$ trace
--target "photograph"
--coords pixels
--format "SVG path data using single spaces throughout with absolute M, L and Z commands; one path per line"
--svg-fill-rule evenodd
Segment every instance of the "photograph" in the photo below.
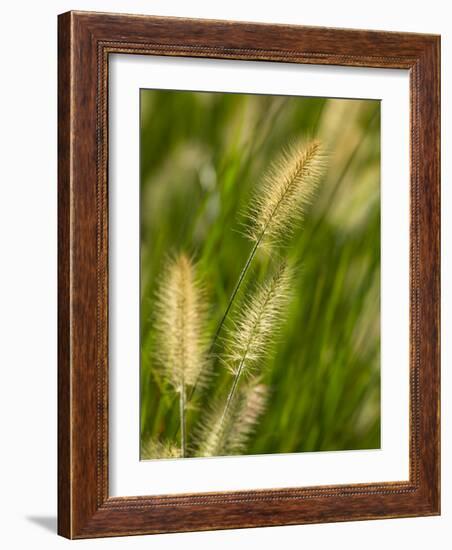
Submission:
M 205 0 L 19 2 L 2 4 L 4 51 L 0 92 L 2 145 L 0 220 L 2 240 L 1 363 L 5 375 L 0 400 L 2 424 L 1 512 L 3 549 L 22 549 L 137 550 L 285 550 L 299 547 L 332 550 L 451 549 L 452 532 L 452 373 L 452 289 L 452 193 L 451 120 L 447 85 L 452 83 L 452 22 L 446 2 L 358 2 L 213 2 Z
M 221 456 L 379 449 L 381 444 L 380 355 L 380 128 L 381 102 L 376 99 L 347 99 L 194 91 L 140 89 L 140 460 L 217 457 Z

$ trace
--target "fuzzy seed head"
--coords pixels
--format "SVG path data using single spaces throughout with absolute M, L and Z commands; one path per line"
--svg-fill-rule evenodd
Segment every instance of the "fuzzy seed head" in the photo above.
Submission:
M 258 287 L 256 291 L 244 304 L 237 319 L 232 322 L 225 339 L 225 354 L 223 358 L 224 364 L 235 377 L 255 372 L 258 368 L 262 359 L 268 354 L 282 323 L 290 297 L 291 282 L 293 277 L 292 271 L 284 261 L 277 269 L 273 276 L 262 285 Z
M 297 225 L 303 218 L 305 208 L 311 201 L 321 178 L 325 170 L 326 160 L 320 141 L 315 139 L 305 144 L 299 143 L 292 146 L 283 151 L 280 156 L 270 167 L 264 176 L 263 181 L 254 198 L 248 211 L 249 223 L 245 232 L 252 241 L 258 242 L 260 246 L 269 246 L 283 242 L 292 234 Z
M 239 454 L 245 451 L 249 439 L 255 429 L 258 420 L 265 410 L 268 398 L 268 388 L 263 384 L 255 384 L 244 388 L 244 389 L 238 397 L 238 402 L 233 415 L 233 421 L 229 431 L 226 450 L 228 454 Z
M 168 262 L 157 294 L 156 305 L 156 320 L 155 324 L 156 334 L 155 358 L 167 379 L 176 391 L 181 392 L 187 386 L 191 386 L 202 377 L 202 371 L 207 367 L 203 330 L 205 315 L 204 297 L 202 289 L 196 277 L 194 265 L 187 255 L 181 254 Z
M 243 453 L 260 417 L 265 409 L 268 397 L 268 389 L 264 384 L 252 383 L 243 388 L 236 397 L 225 418 L 223 418 L 223 407 L 219 403 L 208 413 L 197 434 L 198 447 L 195 454 L 199 456 L 223 456 Z
M 180 452 L 180 448 L 170 442 L 161 442 L 157 440 L 153 439 L 149 439 L 146 443 L 142 445 L 141 450 L 141 459 L 145 460 L 165 458 L 180 458 L 181 454 Z

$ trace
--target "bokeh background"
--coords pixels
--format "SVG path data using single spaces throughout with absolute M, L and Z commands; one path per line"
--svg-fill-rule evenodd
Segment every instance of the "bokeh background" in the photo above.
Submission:
M 263 381 L 271 387 L 268 406 L 248 444 L 247 454 L 380 448 L 380 101 L 151 90 L 141 90 L 141 435 L 143 443 L 151 437 L 161 440 L 178 439 L 179 422 L 178 401 L 152 364 L 153 332 L 152 315 L 157 279 L 170 252 L 186 251 L 195 258 L 209 295 L 209 331 L 214 332 L 252 245 L 240 232 L 244 208 L 256 189 L 263 171 L 284 145 L 301 137 L 320 137 L 329 153 L 328 170 L 314 201 L 286 251 L 300 267 L 294 294 L 275 353 L 266 362 Z M 211 385 L 205 393 L 197 392 L 187 420 L 189 433 L 212 401 L 230 388 L 231 376 L 217 363 Z M 271 257 L 261 253 L 255 262 L 255 268 L 243 288 L 244 294 L 267 273 Z

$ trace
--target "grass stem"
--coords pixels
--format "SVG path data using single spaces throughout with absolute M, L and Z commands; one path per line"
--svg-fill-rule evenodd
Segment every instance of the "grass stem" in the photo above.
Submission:
M 186 401 L 185 394 L 185 385 L 183 381 L 180 392 L 179 406 L 180 410 L 180 430 L 181 438 L 180 436 L 181 450 L 181 456 L 183 459 L 186 455 L 186 425 L 185 402 Z
M 219 335 L 229 312 L 242 283 L 260 244 L 263 234 L 263 232 L 261 238 L 258 239 L 254 245 L 242 270 L 230 298 L 226 309 L 220 322 L 218 326 L 211 345 L 210 349 L 210 353 L 212 353 Z
M 243 358 L 237 373 L 235 377 L 227 398 L 220 422 L 220 430 L 222 430 L 226 416 L 228 412 L 234 397 L 242 371 L 244 360 Z
M 264 235 L 265 231 L 264 229 L 261 236 L 255 243 L 251 250 L 246 262 L 243 267 L 238 279 L 235 287 L 228 302 L 228 305 L 218 326 L 212 341 L 209 351 L 210 356 L 215 348 L 216 342 L 226 319 L 247 272 L 254 258 L 261 241 Z M 195 391 L 197 383 L 195 383 L 192 387 L 187 399 L 188 403 L 192 398 Z

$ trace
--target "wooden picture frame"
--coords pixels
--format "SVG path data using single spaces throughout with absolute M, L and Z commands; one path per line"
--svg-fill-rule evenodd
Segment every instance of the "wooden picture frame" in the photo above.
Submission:
M 58 218 L 58 293 L 58 533 L 68 538 L 80 538 L 401 517 L 437 515 L 440 511 L 440 373 L 439 369 L 440 291 L 440 37 L 432 35 L 214 21 L 82 12 L 69 12 L 59 16 L 58 61 Z M 177 56 L 368 67 L 409 69 L 410 76 L 411 140 L 410 159 L 410 476 L 409 481 L 215 493 L 138 497 L 109 497 L 108 484 L 108 94 L 109 55 L 115 53 L 143 55 Z

